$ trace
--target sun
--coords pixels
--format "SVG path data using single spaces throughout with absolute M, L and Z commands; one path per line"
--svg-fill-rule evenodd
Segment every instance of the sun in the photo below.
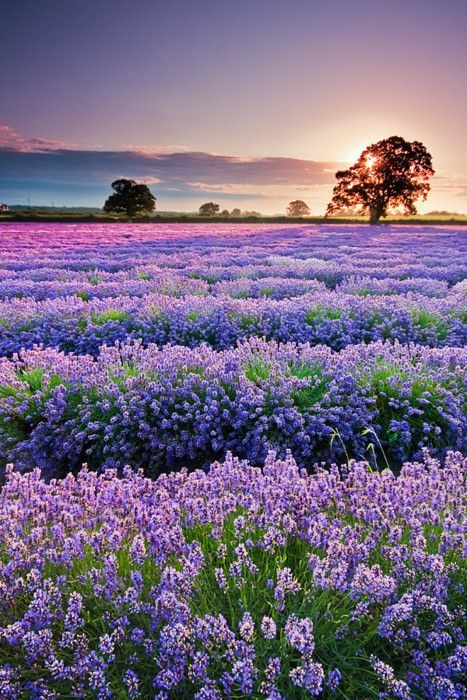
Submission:
M 365 165 L 368 170 L 372 170 L 375 166 L 378 161 L 378 158 L 374 156 L 370 155 L 365 158 Z

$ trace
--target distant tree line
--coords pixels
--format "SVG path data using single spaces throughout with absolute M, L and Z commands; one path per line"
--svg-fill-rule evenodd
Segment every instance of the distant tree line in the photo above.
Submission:
M 219 216 L 225 218 L 232 218 L 261 217 L 262 213 L 255 211 L 242 211 L 238 208 L 235 208 L 230 211 L 225 209 L 220 212 L 220 205 L 213 202 L 208 202 L 201 205 L 199 209 L 199 215 L 204 217 L 209 216 Z
M 332 199 L 327 208 L 326 215 L 369 215 L 369 224 L 376 224 L 392 210 L 402 208 L 404 214 L 416 214 L 415 202 L 419 199 L 425 199 L 430 189 L 429 179 L 434 175 L 431 156 L 422 143 L 417 141 L 409 142 L 398 136 L 394 136 L 368 146 L 362 153 L 355 164 L 346 170 L 336 172 L 337 185 L 334 187 Z M 108 197 L 104 205 L 104 212 L 123 213 L 130 217 L 143 213 L 148 214 L 154 212 L 156 199 L 145 184 L 138 184 L 134 180 L 120 179 L 111 183 L 114 193 Z M 199 215 L 203 217 L 216 217 L 233 218 L 262 216 L 259 212 L 252 211 L 244 212 L 237 208 L 229 212 L 226 208 L 220 212 L 220 204 L 213 202 L 205 202 L 199 208 Z M 289 202 L 286 212 L 288 217 L 299 218 L 310 215 L 310 208 L 302 199 Z

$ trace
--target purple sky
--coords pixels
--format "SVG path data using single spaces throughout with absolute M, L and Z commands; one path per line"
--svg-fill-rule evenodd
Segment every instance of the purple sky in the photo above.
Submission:
M 0 200 L 10 203 L 63 204 L 101 205 L 110 191 L 110 181 L 121 176 L 146 181 L 158 198 L 158 210 L 196 210 L 203 201 L 214 199 L 224 208 L 255 209 L 265 213 L 283 212 L 290 199 L 304 199 L 316 215 L 322 213 L 331 194 L 335 170 L 345 162 L 353 162 L 365 146 L 393 134 L 422 141 L 432 154 L 437 175 L 429 199 L 419 210 L 442 209 L 467 212 L 467 0 L 238 0 L 140 0 L 46 1 L 18 1 L 1 3 L 0 172 Z

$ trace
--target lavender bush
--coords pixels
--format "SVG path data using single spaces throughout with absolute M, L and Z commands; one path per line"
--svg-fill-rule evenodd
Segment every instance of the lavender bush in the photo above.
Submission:
M 68 352 L 97 355 L 101 345 L 129 339 L 141 339 L 144 345 L 155 343 L 162 347 L 167 344 L 180 344 L 194 347 L 205 342 L 215 349 L 231 348 L 239 341 L 254 337 L 261 337 L 279 342 L 296 342 L 327 345 L 336 351 L 353 344 L 387 339 L 436 347 L 465 345 L 467 340 L 466 308 L 463 295 L 453 294 L 445 299 L 434 299 L 418 295 L 396 296 L 362 297 L 334 292 L 325 292 L 277 301 L 270 299 L 235 299 L 224 296 L 208 297 L 188 296 L 180 300 L 155 294 L 140 298 L 120 297 L 86 302 L 76 297 L 43 301 L 28 299 L 0 302 L 0 353 L 6 356 L 41 343 Z
M 227 697 L 288 698 L 465 698 L 467 663 L 465 600 L 466 572 L 465 548 L 467 460 L 451 452 L 443 465 L 426 456 L 423 463 L 406 463 L 398 477 L 388 470 L 376 474 L 365 462 L 351 463 L 344 471 L 319 469 L 313 476 L 299 470 L 290 455 L 282 462 L 269 455 L 262 470 L 228 456 L 223 464 L 214 464 L 208 473 L 183 471 L 162 476 L 155 482 L 127 470 L 123 479 L 110 472 L 102 476 L 86 471 L 46 485 L 37 470 L 24 476 L 10 471 L 0 497 L 0 589 L 0 696 L 4 698 L 223 698 Z
M 467 448 L 465 403 L 467 354 L 464 348 L 437 349 L 386 342 L 350 346 L 336 354 L 324 346 L 283 344 L 252 339 L 235 349 L 217 352 L 205 345 L 192 349 L 180 346 L 142 348 L 141 343 L 101 347 L 99 357 L 69 355 L 50 349 L 26 351 L 17 358 L 0 361 L 0 457 L 4 462 L 13 461 L 23 469 L 37 463 L 54 476 L 78 469 L 85 460 L 93 469 L 120 468 L 127 464 L 143 468 L 148 475 L 183 465 L 205 466 L 229 450 L 260 465 L 271 448 L 284 455 L 287 447 L 302 467 L 317 460 L 329 463 L 347 456 L 372 458 L 375 467 L 395 465 L 428 447 L 441 456 L 448 448 L 463 449 Z

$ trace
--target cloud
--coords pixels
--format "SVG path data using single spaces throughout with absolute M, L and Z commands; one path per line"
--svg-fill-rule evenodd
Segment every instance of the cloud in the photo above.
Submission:
M 213 192 L 231 192 L 239 186 L 231 183 L 215 184 L 211 184 L 199 182 L 188 182 L 187 185 L 192 188 L 196 190 L 206 191 Z
M 306 192 L 308 197 L 314 197 L 323 187 L 329 189 L 329 185 L 313 185 L 301 187 L 297 187 L 289 184 L 260 184 L 238 183 L 222 183 L 212 184 L 201 182 L 187 182 L 187 186 L 193 190 L 212 196 L 223 194 L 223 197 L 249 199 L 254 198 L 258 199 L 279 200 L 286 198 L 294 197 L 296 192 Z
M 305 160 L 281 157 L 251 157 L 185 150 L 167 151 L 165 147 L 159 149 L 139 147 L 129 147 L 125 150 L 106 151 L 102 150 L 80 150 L 65 142 L 38 138 L 26 138 L 9 126 L 3 125 L 0 129 L 0 178 L 31 179 L 39 178 L 48 182 L 91 183 L 106 185 L 118 177 L 125 177 L 158 185 L 159 189 L 229 193 L 234 194 L 261 194 L 265 188 L 278 187 L 286 188 L 309 187 L 333 184 L 335 171 L 339 167 L 337 163 Z
M 467 174 L 458 172 L 449 174 L 441 173 L 434 176 L 432 183 L 432 192 L 445 195 L 463 198 L 467 196 Z
M 47 152 L 63 149 L 72 148 L 75 144 L 65 141 L 47 139 L 39 137 L 27 138 L 17 132 L 10 126 L 0 124 L 0 150 L 9 150 L 22 153 Z
M 120 150 L 124 152 L 141 155 L 149 158 L 154 157 L 158 157 L 159 155 L 176 152 L 185 152 L 190 150 L 187 146 L 173 145 L 161 145 L 157 147 L 153 147 L 129 144 L 123 144 Z

